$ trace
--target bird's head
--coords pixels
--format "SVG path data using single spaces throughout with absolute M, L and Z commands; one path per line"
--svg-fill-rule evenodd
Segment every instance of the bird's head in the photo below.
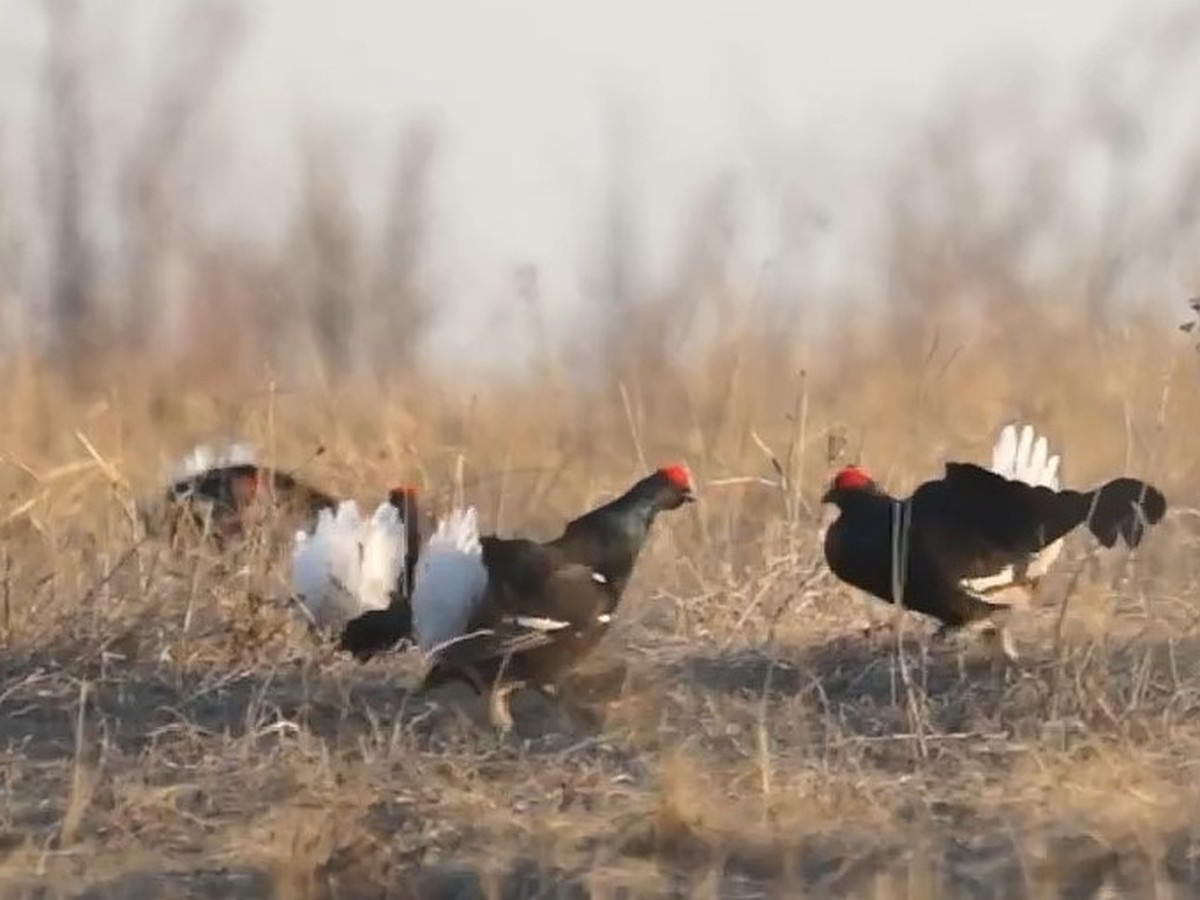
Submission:
M 869 494 L 879 492 L 876 483 L 866 470 L 858 466 L 851 465 L 843 468 L 837 472 L 821 499 L 822 507 L 822 516 L 818 534 L 819 539 L 823 541 L 827 532 L 840 515 L 843 505 L 848 499 L 865 493 Z
M 388 493 L 388 502 L 401 512 L 402 516 L 407 520 L 408 513 L 416 508 L 417 489 L 409 485 L 399 485 L 390 489 Z
M 660 468 L 648 479 L 653 490 L 654 507 L 658 510 L 673 510 L 686 503 L 692 502 L 696 499 L 690 473 L 683 464 L 671 464 Z
M 833 504 L 840 505 L 841 501 L 849 495 L 861 492 L 877 492 L 876 483 L 866 470 L 859 466 L 851 465 L 840 469 L 831 481 L 827 490 L 821 499 L 822 504 Z

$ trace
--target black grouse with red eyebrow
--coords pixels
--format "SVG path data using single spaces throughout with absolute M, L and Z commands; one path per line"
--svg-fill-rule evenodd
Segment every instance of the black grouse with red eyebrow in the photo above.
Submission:
M 941 621 L 940 635 L 969 626 L 984 625 L 998 630 L 1006 657 L 1016 656 L 1003 623 L 1012 603 L 999 601 L 997 594 L 1011 588 L 1031 589 L 1046 566 L 1039 554 L 1057 555 L 1057 542 L 1084 522 L 1102 546 L 1112 547 L 1120 540 L 1131 548 L 1139 545 L 1147 528 L 1160 522 L 1168 506 L 1162 491 L 1139 479 L 1119 477 L 1087 492 L 1026 483 L 970 463 L 948 462 L 943 478 L 922 483 L 909 498 L 895 498 L 881 490 L 866 472 L 854 466 L 840 471 L 821 501 L 836 506 L 841 513 L 825 534 L 824 553 L 831 570 L 842 580 L 881 599 L 894 603 L 895 581 L 901 581 L 902 605 Z M 894 555 L 902 561 L 898 572 L 893 567 Z M 893 546 L 898 528 L 902 540 Z M 1045 459 L 1044 438 L 1040 448 Z
M 267 500 L 297 524 L 314 520 L 321 509 L 336 509 L 338 499 L 305 483 L 291 473 L 247 462 L 215 466 L 175 480 L 167 487 L 161 504 L 157 504 L 160 518 L 165 517 L 167 537 L 173 540 L 184 522 L 188 521 L 202 533 L 210 526 L 212 539 L 220 546 L 230 539 L 243 535 L 248 530 L 247 512 L 253 502 Z M 152 528 L 158 525 L 150 506 L 143 511 L 143 519 Z
M 608 629 L 653 522 L 660 512 L 673 510 L 695 499 L 688 471 L 681 466 L 665 466 L 638 481 L 621 496 L 569 522 L 559 537 L 542 545 L 525 539 L 480 538 L 486 583 L 482 596 L 473 602 L 474 609 L 462 637 L 434 653 L 423 686 L 429 688 L 453 680 L 463 680 L 479 693 L 489 693 L 492 722 L 504 730 L 512 725 L 506 696 L 525 685 L 551 691 L 559 679 L 601 641 Z

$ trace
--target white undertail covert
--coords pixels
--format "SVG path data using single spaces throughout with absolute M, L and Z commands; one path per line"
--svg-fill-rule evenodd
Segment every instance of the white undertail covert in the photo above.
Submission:
M 414 639 L 421 650 L 427 654 L 436 647 L 463 635 L 484 596 L 487 584 L 487 573 L 483 564 L 477 513 L 474 507 L 453 510 L 441 521 L 421 552 L 414 577 L 412 607 Z
M 335 511 L 321 509 L 313 533 L 297 532 L 294 539 L 292 557 L 292 589 L 303 610 L 318 629 L 328 631 L 341 628 L 350 620 L 367 611 L 387 608 L 404 572 L 406 546 L 406 529 L 399 510 L 389 502 L 380 503 L 370 519 L 363 518 L 355 501 L 343 501 Z

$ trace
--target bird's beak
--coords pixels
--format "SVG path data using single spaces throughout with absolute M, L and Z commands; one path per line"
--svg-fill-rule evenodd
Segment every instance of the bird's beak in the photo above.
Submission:
M 695 502 L 697 498 L 693 490 L 689 488 L 683 492 L 682 496 L 683 502 L 688 503 Z

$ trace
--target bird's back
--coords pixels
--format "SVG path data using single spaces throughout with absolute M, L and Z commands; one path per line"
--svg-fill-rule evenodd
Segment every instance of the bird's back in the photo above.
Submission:
M 1079 493 L 1016 481 L 970 463 L 947 463 L 945 478 L 923 484 L 913 495 L 914 518 L 927 523 L 947 549 L 957 555 L 974 558 L 1001 556 L 1018 558 L 1036 553 L 1060 538 L 1078 524 L 1086 513 L 1086 499 Z

